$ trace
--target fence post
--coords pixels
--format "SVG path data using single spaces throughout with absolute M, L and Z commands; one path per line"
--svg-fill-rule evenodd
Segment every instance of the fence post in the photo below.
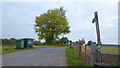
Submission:
M 95 65 L 96 57 L 96 42 L 92 42 L 90 48 L 90 65 L 93 66 Z
M 81 45 L 79 45 L 79 56 L 81 56 Z
M 87 62 L 86 55 L 87 57 L 86 50 L 86 44 L 84 50 L 85 48 L 85 58 L 86 64 Z

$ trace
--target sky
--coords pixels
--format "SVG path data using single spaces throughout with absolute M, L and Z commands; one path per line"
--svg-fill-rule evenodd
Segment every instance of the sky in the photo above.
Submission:
M 97 38 L 96 34 L 96 30 L 95 23 L 93 25 L 92 20 L 94 17 L 94 12 L 96 11 L 98 12 L 98 16 L 100 28 L 101 39 L 102 43 L 107 44 L 118 44 L 118 3 L 117 1 L 113 2 L 76 2 L 39 2 L 26 2 L 22 1 L 24 2 L 4 2 L 0 3 L 1 6 L 2 3 L 2 7 L 0 6 L 0 9 L 2 9 L 1 14 L 2 18 L 0 16 L 0 19 L 2 19 L 2 25 L 1 24 L 0 24 L 2 31 L 2 38 L 18 38 L 16 39 L 25 38 L 32 38 L 36 40 L 39 38 L 35 32 L 34 27 L 35 21 L 34 21 L 36 16 L 40 16 L 39 15 L 47 12 L 47 10 L 57 8 L 64 7 L 65 10 L 67 10 L 66 15 L 67 16 L 70 27 L 70 31 L 72 31 L 68 34 L 64 35 L 64 37 L 68 37 L 68 39 L 74 41 L 78 41 L 78 40 L 83 38 L 87 41 L 91 40 L 96 42 Z M 63 37 L 62 35 L 59 37 Z M 44 41 L 43 39 L 42 41 Z

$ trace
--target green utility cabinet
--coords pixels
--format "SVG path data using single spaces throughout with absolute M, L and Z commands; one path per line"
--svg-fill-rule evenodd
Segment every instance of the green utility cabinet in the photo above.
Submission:
M 16 40 L 16 49 L 23 49 L 24 47 L 24 40 Z

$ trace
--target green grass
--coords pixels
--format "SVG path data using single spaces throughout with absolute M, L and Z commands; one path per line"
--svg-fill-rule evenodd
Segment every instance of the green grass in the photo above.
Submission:
M 119 66 L 120 64 L 120 62 L 114 62 L 113 61 L 112 66 Z
M 120 55 L 118 52 L 118 48 L 120 48 L 120 47 L 102 47 L 102 51 L 103 53 L 114 54 L 118 55 L 119 54 Z
M 106 46 L 102 47 L 101 52 L 104 53 L 111 54 L 120 55 L 118 52 L 118 50 L 120 47 L 109 47 L 107 46 L 105 47 Z M 88 46 L 85 48 L 89 50 L 90 48 L 90 46 Z
M 2 48 L 1 47 L 0 49 L 2 49 L 2 51 L 0 54 L 5 54 L 15 52 L 26 50 L 38 48 L 47 48 L 60 47 L 67 47 L 65 46 L 33 46 L 32 48 L 20 49 L 16 49 L 16 48 L 15 44 L 14 46 L 2 46 Z
M 16 49 L 15 46 L 3 46 L 2 49 L 2 54 L 5 54 L 14 52 L 26 50 L 33 49 L 37 47 L 23 49 Z
M 78 52 L 77 52 L 70 48 L 66 48 L 66 51 L 65 49 L 67 60 L 66 61 L 68 66 L 88 66 L 88 64 L 85 64 L 83 59 L 82 58 L 78 56 Z

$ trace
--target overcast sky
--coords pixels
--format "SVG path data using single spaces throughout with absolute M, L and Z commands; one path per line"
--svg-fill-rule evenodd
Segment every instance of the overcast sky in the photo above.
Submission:
M 72 31 L 68 34 L 63 36 L 69 37 L 68 38 L 73 41 L 78 41 L 78 40 L 83 38 L 87 41 L 92 40 L 92 41 L 96 41 L 96 31 L 95 24 L 92 23 L 92 19 L 94 18 L 94 12 L 97 11 L 98 11 L 98 15 L 100 27 L 101 39 L 102 43 L 106 43 L 117 44 L 118 42 L 118 2 L 3 2 L 1 7 L 0 8 L 2 8 L 2 38 L 18 38 L 16 39 L 25 38 L 33 38 L 37 40 L 38 38 L 34 30 L 34 23 L 35 17 L 39 15 L 47 12 L 47 10 L 57 8 L 63 7 L 67 10 L 66 15 L 68 19 L 70 27 L 70 31 Z M 61 35 L 60 37 L 62 37 Z

